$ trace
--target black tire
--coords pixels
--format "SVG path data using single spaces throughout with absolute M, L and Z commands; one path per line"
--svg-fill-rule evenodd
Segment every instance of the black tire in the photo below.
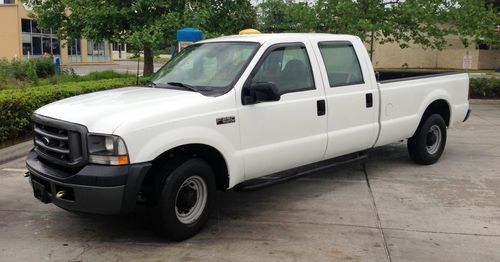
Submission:
M 206 223 L 209 217 L 211 211 L 215 203 L 216 189 L 215 177 L 212 169 L 208 163 L 204 160 L 195 158 L 183 162 L 169 173 L 166 178 L 158 200 L 157 211 L 157 224 L 166 238 L 176 241 L 181 241 L 191 237 L 198 233 Z M 203 200 L 203 182 L 205 185 L 206 201 Z M 201 205 L 201 212 L 198 205 Z M 194 216 L 186 216 L 190 214 Z M 162 170 L 169 170 L 167 168 Z
M 447 127 L 445 122 L 441 115 L 437 114 L 432 114 L 422 121 L 414 135 L 408 140 L 408 151 L 411 159 L 418 164 L 425 165 L 430 165 L 436 163 L 441 156 L 445 148 L 447 133 Z

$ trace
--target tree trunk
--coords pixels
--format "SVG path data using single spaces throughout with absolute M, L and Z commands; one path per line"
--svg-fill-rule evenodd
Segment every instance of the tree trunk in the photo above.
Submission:
M 151 48 L 149 47 L 145 47 L 144 50 L 144 60 L 143 75 L 145 76 L 149 76 L 153 74 L 154 72 L 153 56 L 153 52 Z

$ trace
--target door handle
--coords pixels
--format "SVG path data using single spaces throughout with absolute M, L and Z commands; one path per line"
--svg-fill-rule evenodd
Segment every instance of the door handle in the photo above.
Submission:
M 369 108 L 373 107 L 373 97 L 372 93 L 367 93 L 366 96 L 366 107 Z
M 326 113 L 326 107 L 325 100 L 318 100 L 317 103 L 317 115 L 320 116 L 325 115 Z

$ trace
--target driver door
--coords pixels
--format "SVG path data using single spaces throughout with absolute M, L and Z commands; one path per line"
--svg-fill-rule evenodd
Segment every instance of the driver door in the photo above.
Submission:
M 315 56 L 310 52 L 309 43 L 299 42 L 271 45 L 264 54 L 253 70 L 245 84 L 248 89 L 252 82 L 273 82 L 279 90 L 280 100 L 240 106 L 239 113 L 242 154 L 244 165 L 245 179 L 250 179 L 289 169 L 322 160 L 327 146 L 327 117 L 324 109 L 325 95 L 316 61 L 311 62 L 310 58 Z

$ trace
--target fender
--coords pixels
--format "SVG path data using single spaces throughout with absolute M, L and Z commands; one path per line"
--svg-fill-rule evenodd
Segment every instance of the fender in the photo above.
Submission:
M 203 144 L 214 148 L 220 152 L 226 163 L 229 175 L 229 188 L 230 188 L 244 180 L 243 171 L 238 168 L 243 166 L 235 156 L 235 148 L 229 139 L 221 133 L 209 128 L 198 126 L 189 126 L 174 129 L 164 132 L 153 137 L 148 138 L 145 143 L 137 147 L 132 147 L 129 151 L 131 162 L 136 163 L 151 161 L 163 153 L 179 146 L 190 144 Z M 127 137 L 125 134 L 124 138 L 127 142 Z M 173 137 L 177 138 L 175 140 L 171 139 Z M 131 137 L 131 141 L 135 141 Z
M 443 100 L 447 103 L 450 114 L 450 122 L 449 124 L 451 128 L 452 120 L 451 122 L 453 112 L 452 108 L 450 106 L 451 96 L 443 89 L 436 89 L 438 90 L 434 90 L 425 97 L 422 104 L 421 105 L 418 110 L 419 121 L 413 130 L 413 133 L 415 133 L 421 121 L 425 111 L 432 103 L 438 100 Z

